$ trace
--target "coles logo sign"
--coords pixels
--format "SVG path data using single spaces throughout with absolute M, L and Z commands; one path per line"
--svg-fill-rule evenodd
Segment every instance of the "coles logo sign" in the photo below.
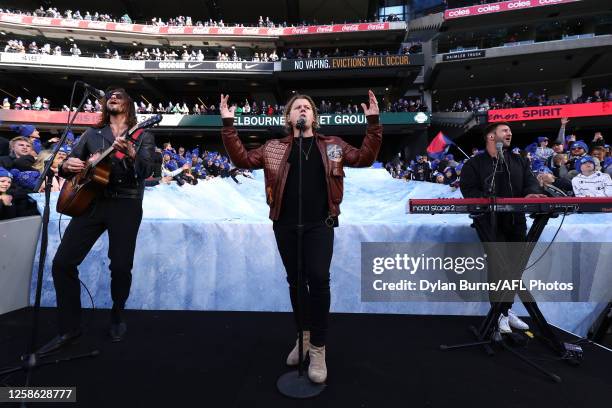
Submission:
M 504 11 L 524 9 L 529 8 L 575 2 L 581 0 L 514 0 L 483 5 L 479 5 L 467 7 L 446 10 L 444 14 L 444 20 L 470 16 L 501 12 Z

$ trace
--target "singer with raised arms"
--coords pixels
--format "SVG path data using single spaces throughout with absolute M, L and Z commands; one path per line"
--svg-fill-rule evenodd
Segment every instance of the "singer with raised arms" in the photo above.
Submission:
M 542 191 L 537 180 L 531 171 L 528 160 L 509 151 L 512 139 L 512 134 L 509 124 L 504 122 L 488 124 L 484 131 L 485 151 L 469 159 L 463 167 L 460 182 L 460 188 L 464 198 L 498 197 L 520 197 L 535 198 L 548 197 Z M 487 253 L 488 275 L 489 282 L 520 279 L 523 271 L 516 266 L 517 254 L 512 252 L 510 247 L 499 244 L 495 247 L 500 251 L 493 251 L 489 243 L 525 242 L 527 231 L 525 213 L 496 213 L 491 212 L 474 217 L 474 225 Z M 491 293 L 491 306 L 499 308 L 500 314 L 496 316 L 499 332 L 508 333 L 512 331 L 511 327 L 521 330 L 528 330 L 528 325 L 512 312 L 511 307 L 516 293 L 514 289 L 495 294 Z M 504 263 L 509 267 L 504 270 Z
M 223 122 L 222 139 L 228 154 L 236 167 L 253 169 L 264 168 L 265 193 L 278 249 L 286 271 L 290 297 L 298 330 L 300 321 L 296 310 L 302 311 L 303 349 L 311 357 L 307 375 L 314 383 L 323 383 L 327 377 L 325 351 L 330 303 L 330 266 L 333 252 L 334 228 L 338 225 L 339 207 L 343 197 L 344 166 L 365 167 L 372 165 L 378 154 L 382 140 L 382 126 L 379 122 L 379 110 L 377 100 L 373 92 L 369 90 L 369 104 L 361 104 L 367 119 L 366 135 L 360 148 L 353 147 L 338 137 L 322 135 L 316 131 L 319 127 L 318 116 L 314 102 L 310 96 L 295 94 L 285 105 L 285 127 L 289 136 L 267 141 L 263 146 L 247 151 L 240 140 L 234 125 L 234 108 L 228 108 L 229 95 L 221 95 L 220 109 Z M 297 276 L 298 253 L 297 249 L 298 229 L 303 231 L 302 267 L 304 279 L 298 297 Z M 302 227 L 298 228 L 298 165 L 301 157 L 302 168 Z M 298 341 L 286 360 L 288 365 L 297 365 L 299 360 Z M 298 144 L 300 129 L 303 133 L 302 150 Z

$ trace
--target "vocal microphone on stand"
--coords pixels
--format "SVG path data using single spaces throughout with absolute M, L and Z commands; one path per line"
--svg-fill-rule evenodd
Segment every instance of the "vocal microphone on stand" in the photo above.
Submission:
M 498 159 L 502 164 L 505 161 L 503 151 L 503 143 L 501 142 L 497 142 L 496 145 Z
M 305 117 L 303 114 L 298 120 L 296 124 L 296 128 L 300 130 L 303 130 L 305 126 Z
M 106 97 L 106 93 L 103 91 L 87 83 L 82 81 L 77 81 L 82 84 L 84 88 L 88 90 L 94 97 L 101 99 Z

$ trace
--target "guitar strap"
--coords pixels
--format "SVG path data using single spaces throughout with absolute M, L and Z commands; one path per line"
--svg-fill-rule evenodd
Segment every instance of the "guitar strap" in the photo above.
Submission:
M 141 135 L 144 130 L 145 129 L 139 129 L 135 131 L 131 137 L 134 141 L 137 141 L 140 135 Z M 121 152 L 117 151 L 115 153 L 115 157 L 120 160 L 124 158 L 125 156 L 125 154 Z

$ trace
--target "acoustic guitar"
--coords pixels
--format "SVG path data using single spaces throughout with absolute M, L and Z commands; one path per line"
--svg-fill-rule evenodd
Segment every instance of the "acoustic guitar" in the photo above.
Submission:
M 83 215 L 95 199 L 102 194 L 110 179 L 111 166 L 110 160 L 106 160 L 115 150 L 112 146 L 100 153 L 99 157 L 92 161 L 88 161 L 85 168 L 71 178 L 66 180 L 60 192 L 56 208 L 56 212 L 73 217 Z M 137 132 L 139 133 L 144 129 L 151 127 L 158 123 L 162 120 L 162 115 L 156 115 L 148 119 L 137 124 L 127 131 L 126 139 L 134 144 L 138 141 L 134 136 Z

